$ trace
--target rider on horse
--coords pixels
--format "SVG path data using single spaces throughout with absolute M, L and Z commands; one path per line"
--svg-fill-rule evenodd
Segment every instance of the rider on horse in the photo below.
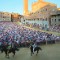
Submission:
M 34 54 L 34 50 L 37 46 L 37 44 L 35 42 L 33 45 L 33 52 Z
M 32 43 L 30 47 L 31 53 L 31 57 L 33 53 L 34 55 L 35 50 L 37 52 L 36 56 L 38 54 L 39 50 L 42 50 L 40 46 L 39 47 L 37 43 L 33 43 L 33 45 Z

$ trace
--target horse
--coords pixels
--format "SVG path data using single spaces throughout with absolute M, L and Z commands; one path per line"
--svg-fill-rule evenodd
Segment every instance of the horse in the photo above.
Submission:
M 36 56 L 39 52 L 40 49 L 42 52 L 42 48 L 38 46 L 36 48 L 35 46 L 34 53 L 36 50 L 36 53 L 37 51 Z
M 9 54 L 12 53 L 13 53 L 13 58 L 15 55 L 16 51 L 18 51 L 20 50 L 16 47 L 12 47 L 14 48 L 10 47 L 8 50 L 8 46 L 4 45 L 1 46 L 1 51 L 2 53 L 5 52 L 5 57 L 8 57 L 9 59 Z
M 33 53 L 34 55 L 35 50 L 37 52 L 36 55 L 40 52 L 39 51 L 40 49 L 42 52 L 42 48 L 38 46 L 37 45 L 34 49 L 34 53 L 33 50 L 33 46 L 30 47 L 31 53 L 31 57 Z
M 0 50 L 2 54 L 4 52 L 5 53 L 5 57 L 9 56 L 8 55 L 8 51 L 7 46 L 3 45 L 1 45 L 1 49 Z

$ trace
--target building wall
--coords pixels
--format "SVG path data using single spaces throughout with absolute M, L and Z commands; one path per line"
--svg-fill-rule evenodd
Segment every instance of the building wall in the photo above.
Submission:
M 26 17 L 25 15 L 24 19 L 22 19 L 23 23 L 25 23 L 26 24 L 26 22 L 29 22 L 31 24 L 33 23 L 33 24 L 35 23 L 41 25 L 41 26 L 45 27 L 45 25 L 47 25 L 47 28 L 49 27 L 49 25 L 52 24 L 50 23 L 50 17 L 52 14 L 56 14 L 56 11 L 57 11 L 57 6 L 56 5 L 51 5 L 51 4 L 49 4 L 38 10 L 38 11 L 36 11 L 35 13 L 33 13 Z M 24 21 L 23 20 L 24 20 Z
M 19 14 L 16 13 L 12 13 L 11 16 L 11 21 L 14 22 L 20 21 L 20 19 L 21 19 Z
M 43 27 L 45 27 L 46 24 L 47 28 L 51 25 L 60 25 L 60 8 L 57 8 L 57 5 L 49 2 L 46 2 L 42 0 L 38 0 L 38 1 L 33 3 L 32 5 L 32 9 L 31 13 L 27 16 L 23 16 L 25 17 L 21 19 L 21 22 L 24 24 L 29 23 L 30 24 L 34 24 L 35 23 L 41 25 Z M 57 15 L 58 12 L 59 15 Z M 53 15 L 55 16 L 52 16 Z
M 11 21 L 11 13 L 5 12 L 0 12 L 0 21 Z
M 29 19 L 21 18 L 21 23 L 26 25 L 27 23 L 30 24 L 34 24 L 32 25 L 36 24 L 40 26 L 41 27 L 49 28 L 49 22 L 46 20 L 34 19 Z
M 35 12 L 41 8 L 47 5 L 48 3 L 49 2 L 45 2 L 42 0 L 38 0 L 38 1 L 33 3 L 32 6 L 32 12 Z
M 52 26 L 59 25 L 60 25 L 60 15 L 53 15 L 55 16 L 51 16 L 51 24 Z
M 12 13 L 4 12 L 0 12 L 0 21 L 8 21 L 12 22 L 10 21 L 14 22 L 21 21 L 21 19 L 22 15 L 16 13 Z
M 47 5 L 42 8 L 38 10 L 34 13 L 32 15 L 34 19 L 35 17 L 38 18 L 45 19 L 45 21 L 47 17 L 47 21 L 49 19 L 50 15 L 55 14 L 56 14 L 57 8 L 57 6 L 53 5 L 55 6 L 53 6 L 49 4 Z

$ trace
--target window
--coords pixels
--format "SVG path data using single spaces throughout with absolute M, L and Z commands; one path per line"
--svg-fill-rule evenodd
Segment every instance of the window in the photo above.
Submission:
M 39 18 L 38 19 L 39 21 Z
M 60 19 L 57 20 L 60 21 Z
M 46 10 L 47 12 L 47 7 Z
M 56 24 L 55 23 L 55 25 L 56 25 Z
M 55 21 L 56 23 L 56 18 Z
M 34 20 L 35 20 L 35 19 L 34 18 Z
M 24 21 L 25 23 L 25 20 Z
M 39 12 L 38 11 L 38 13 L 39 13 Z
M 53 19 L 52 20 L 53 22 Z

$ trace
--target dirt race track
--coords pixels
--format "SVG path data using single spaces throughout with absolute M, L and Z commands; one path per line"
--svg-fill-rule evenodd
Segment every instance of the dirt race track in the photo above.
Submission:
M 60 44 L 54 44 L 50 45 L 45 45 L 40 47 L 44 50 L 38 52 L 40 53 L 36 56 L 36 54 L 35 52 L 33 56 L 30 55 L 30 49 L 28 48 L 19 48 L 21 49 L 17 52 L 16 53 L 15 57 L 12 57 L 12 54 L 10 54 L 10 58 L 9 59 L 5 57 L 5 54 L 4 53 L 0 53 L 0 60 L 60 60 Z

